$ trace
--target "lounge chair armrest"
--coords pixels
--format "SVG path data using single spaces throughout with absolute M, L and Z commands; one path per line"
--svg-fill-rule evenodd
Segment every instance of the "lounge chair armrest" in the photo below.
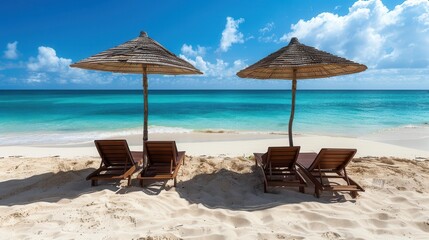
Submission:
M 316 187 L 323 188 L 323 186 L 321 182 L 313 176 L 311 172 L 304 166 L 301 163 L 297 162 L 296 163 L 296 164 L 299 168 L 307 177 Z

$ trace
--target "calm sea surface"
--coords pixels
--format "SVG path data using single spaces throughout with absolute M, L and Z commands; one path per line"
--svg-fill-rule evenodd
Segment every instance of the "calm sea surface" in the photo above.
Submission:
M 71 91 L 51 90 L 47 91 L 31 90 L 2 90 L 0 96 L 0 145 L 45 141 L 54 137 L 60 142 L 68 142 L 85 141 L 111 133 L 141 133 L 143 107 L 142 92 L 138 90 L 115 91 L 97 90 L 75 90 Z M 265 131 L 286 132 L 290 113 L 291 92 L 286 90 L 249 91 L 249 90 L 149 90 L 149 123 L 151 132 L 157 131 L 228 130 Z M 302 90 L 297 92 L 294 133 L 324 134 L 350 136 L 358 136 L 386 129 L 408 127 L 426 127 L 429 122 L 429 91 L 350 91 L 334 90 L 330 91 Z

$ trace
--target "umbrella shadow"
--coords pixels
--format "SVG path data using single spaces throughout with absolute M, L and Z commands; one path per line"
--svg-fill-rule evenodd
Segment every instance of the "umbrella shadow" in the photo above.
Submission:
M 323 196 L 317 199 L 313 195 L 314 189 L 310 186 L 305 189 L 306 193 L 300 193 L 297 188 L 270 188 L 268 193 L 264 193 L 263 188 L 263 178 L 259 168 L 253 166 L 252 171 L 244 173 L 240 173 L 225 169 L 221 169 L 213 173 L 205 174 L 207 173 L 197 175 L 190 179 L 185 181 L 179 182 L 176 189 L 180 196 L 191 203 L 201 204 L 208 208 L 215 209 L 219 208 L 222 209 L 251 211 L 261 210 L 275 207 L 280 205 L 301 203 L 304 202 L 315 202 L 327 204 L 347 201 L 343 195 L 334 194 L 330 196 Z
M 89 168 L 87 169 L 65 171 L 55 172 L 57 173 L 50 172 L 31 176 L 21 179 L 13 179 L 0 182 L 0 188 L 2 192 L 0 196 L 0 206 L 6 206 L 28 204 L 38 202 L 48 202 L 52 203 L 60 201 L 62 199 L 73 199 L 82 195 L 102 190 L 109 190 L 118 194 L 124 193 L 121 187 L 118 186 L 119 181 L 101 181 L 99 186 L 91 187 L 90 182 L 86 180 L 86 176 L 95 170 L 94 168 Z

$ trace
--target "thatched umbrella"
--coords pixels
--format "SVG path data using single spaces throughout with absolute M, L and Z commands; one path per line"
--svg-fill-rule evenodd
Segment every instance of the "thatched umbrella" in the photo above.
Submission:
M 297 38 L 292 38 L 288 45 L 271 54 L 252 65 L 238 72 L 237 75 L 242 78 L 265 79 L 281 79 L 292 80 L 292 99 L 291 112 L 288 129 L 289 141 L 289 145 L 293 147 L 292 130 L 292 125 L 294 117 L 295 105 L 295 99 L 297 79 L 310 79 L 330 77 L 361 72 L 368 68 L 364 65 L 348 60 L 300 43 Z
M 134 73 L 143 74 L 144 117 L 143 140 L 144 142 L 148 140 L 148 132 L 147 128 L 148 116 L 148 83 L 147 74 L 161 74 L 170 75 L 193 74 L 203 74 L 199 70 L 186 61 L 178 57 L 166 49 L 160 44 L 152 39 L 144 32 L 140 32 L 140 36 L 122 44 L 70 65 L 72 67 L 94 70 L 123 73 Z

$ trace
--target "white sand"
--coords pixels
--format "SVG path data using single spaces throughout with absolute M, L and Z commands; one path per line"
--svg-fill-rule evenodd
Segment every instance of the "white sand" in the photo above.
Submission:
M 124 187 L 125 182 L 102 182 L 95 188 L 84 178 L 98 166 L 100 161 L 92 144 L 48 147 L 24 146 L 0 147 L 0 209 L 0 238 L 9 239 L 139 239 L 310 239 L 429 239 L 429 169 L 428 152 L 394 145 L 352 138 L 309 136 L 295 137 L 295 143 L 302 146 L 302 151 L 317 151 L 322 147 L 356 147 L 360 156 L 385 156 L 404 157 L 417 160 L 396 160 L 392 158 L 359 158 L 348 166 L 349 174 L 367 190 L 355 200 L 346 194 L 324 193 L 321 199 L 314 198 L 312 185 L 306 188 L 306 194 L 301 194 L 295 189 L 274 189 L 268 194 L 263 193 L 262 173 L 247 156 L 254 152 L 264 152 L 269 145 L 288 145 L 283 135 L 278 138 L 256 137 L 251 140 L 240 140 L 241 136 L 227 142 L 221 135 L 204 142 L 185 141 L 176 136 L 179 149 L 187 151 L 186 165 L 180 169 L 177 188 L 171 187 L 172 180 L 165 185 L 157 183 L 145 188 L 140 188 L 135 180 L 132 187 Z M 138 141 L 130 137 L 131 148 L 138 150 Z M 168 136 L 157 136 L 163 139 Z

